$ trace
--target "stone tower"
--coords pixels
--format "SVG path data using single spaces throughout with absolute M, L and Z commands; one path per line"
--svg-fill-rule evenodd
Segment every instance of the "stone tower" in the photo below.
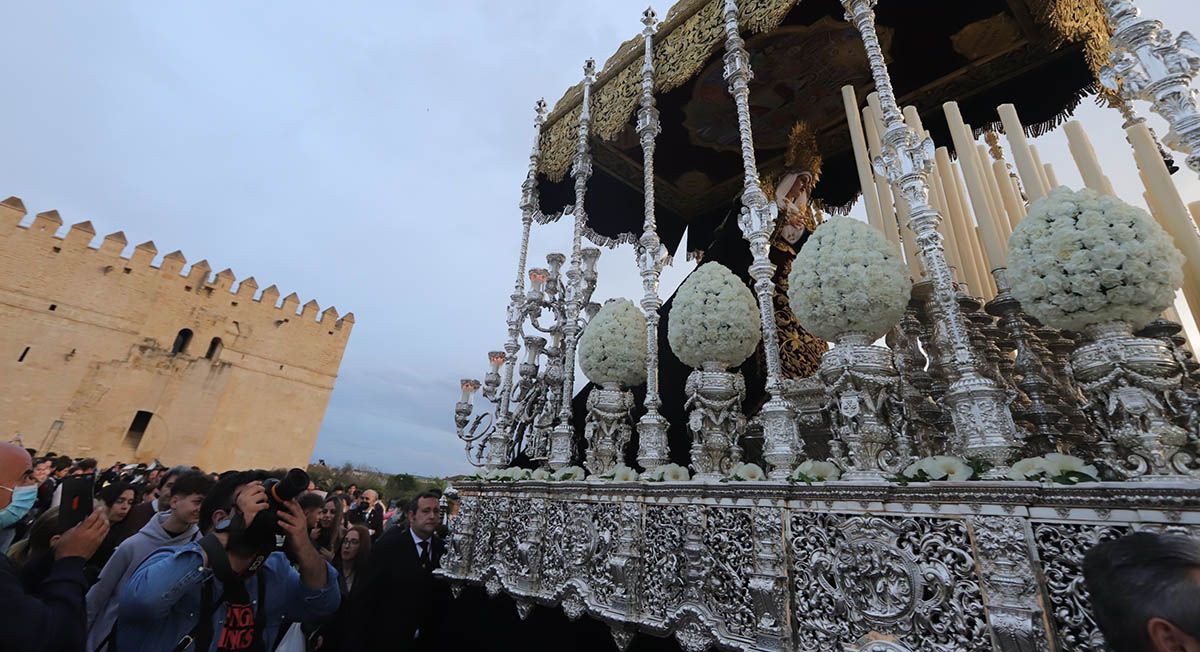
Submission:
M 280 301 L 274 284 L 259 292 L 254 278 L 243 279 L 234 290 L 234 273 L 227 269 L 213 276 L 207 261 L 194 262 L 184 275 L 185 258 L 178 250 L 164 256 L 159 267 L 151 266 L 157 252 L 152 241 L 135 246 L 127 259 L 122 254 L 128 244 L 122 232 L 109 234 L 93 249 L 94 229 L 88 221 L 73 225 L 61 239 L 56 234 L 63 222 L 55 210 L 38 214 L 29 226 L 20 225 L 27 211 L 15 196 L 0 203 L 0 438 L 6 440 L 20 432 L 27 447 L 98 458 L 102 463 L 161 460 L 167 464 L 195 464 L 206 470 L 303 465 L 308 463 L 354 321 L 352 312 L 341 318 L 333 307 L 320 312 L 315 300 L 302 305 L 294 292 Z

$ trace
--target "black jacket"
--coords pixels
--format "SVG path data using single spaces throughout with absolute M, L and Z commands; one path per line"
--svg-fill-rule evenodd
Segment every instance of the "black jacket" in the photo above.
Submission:
M 378 501 L 373 508 L 366 510 L 357 505 L 351 508 L 347 516 L 348 520 L 353 524 L 365 524 L 372 533 L 372 542 L 378 541 L 383 532 L 384 518 L 383 520 L 384 510 L 383 505 Z
M 28 594 L 23 587 L 16 568 L 6 556 L 0 554 L 0 635 L 3 641 L 3 649 L 24 652 L 50 652 L 83 650 L 86 638 L 86 612 L 84 599 L 88 586 L 84 574 L 84 559 L 77 557 L 67 557 L 47 564 L 48 572 L 38 578 L 28 578 L 33 586 Z
M 344 652 L 384 650 L 402 651 L 436 649 L 441 639 L 449 600 L 449 590 L 446 583 L 433 577 L 432 571 L 439 566 L 446 545 L 435 534 L 431 541 L 431 562 L 428 567 L 422 567 L 410 528 L 395 527 L 388 531 L 373 545 L 364 576 L 356 579 L 350 598 L 350 610 L 345 632 Z

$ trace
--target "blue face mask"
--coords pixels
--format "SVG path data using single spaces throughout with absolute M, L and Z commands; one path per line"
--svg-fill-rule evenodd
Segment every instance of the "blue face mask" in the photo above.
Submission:
M 10 505 L 0 510 L 0 529 L 8 528 L 24 518 L 36 502 L 38 489 L 37 485 L 29 485 L 10 489 L 12 495 Z

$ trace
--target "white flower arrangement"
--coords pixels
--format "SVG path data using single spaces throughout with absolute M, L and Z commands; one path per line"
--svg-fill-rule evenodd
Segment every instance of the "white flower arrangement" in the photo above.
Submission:
M 502 469 L 494 469 L 490 470 L 483 475 L 483 479 L 490 481 L 507 482 L 513 482 L 530 479 L 530 470 L 517 467 L 511 467 Z
M 1128 322 L 1136 329 L 1154 319 L 1174 301 L 1175 291 L 1182 283 L 1183 257 L 1169 236 L 1149 214 L 1118 199 L 1087 189 L 1076 191 L 1061 186 L 1034 204 L 1009 238 L 1008 276 L 1014 296 L 1028 313 L 1044 323 L 1060 329 L 1080 330 L 1089 325 L 1118 320 Z
M 905 468 L 901 474 L 902 478 L 907 481 L 927 482 L 936 480 L 957 481 L 971 480 L 977 472 L 968 463 L 960 458 L 951 456 L 930 456 L 919 460 Z
M 1049 453 L 1044 456 L 1023 459 L 1013 464 L 1008 475 L 1012 480 L 1045 480 L 1061 484 L 1075 484 L 1081 482 L 1094 482 L 1099 480 L 1100 476 L 1098 469 L 1093 465 L 1086 464 L 1084 460 L 1074 456 L 1056 453 Z
M 550 470 L 543 468 L 538 468 L 531 473 L 530 478 L 531 480 L 544 481 L 550 480 L 552 475 Z
M 685 482 L 690 480 L 690 474 L 687 468 L 673 463 L 658 465 L 648 473 L 647 480 L 654 482 L 675 481 L 683 481 Z
M 707 263 L 695 270 L 678 289 L 669 314 L 668 341 L 672 350 L 681 361 L 693 368 L 701 368 L 706 361 L 718 363 L 727 368 L 737 367 L 753 353 L 761 338 L 761 324 L 757 302 L 745 284 L 727 268 L 717 263 Z
M 556 471 L 551 475 L 551 479 L 555 481 L 575 481 L 584 479 L 586 475 L 586 471 L 582 468 L 577 466 L 567 466 Z
M 802 463 L 790 474 L 789 479 L 794 482 L 803 482 L 807 483 L 831 481 L 837 481 L 840 477 L 840 469 L 834 464 L 826 461 L 814 460 L 807 460 Z
M 740 463 L 735 465 L 731 468 L 726 480 L 739 481 L 761 481 L 766 479 L 766 474 L 761 467 L 753 463 Z
M 646 320 L 640 309 L 630 300 L 621 298 L 608 301 L 588 323 L 580 337 L 578 345 L 579 364 L 586 377 L 596 384 L 617 383 L 628 388 L 645 382 L 647 349 L 646 334 Z
M 637 471 L 623 464 L 619 464 L 608 472 L 599 477 L 603 479 L 616 482 L 633 482 L 639 479 L 639 475 Z
M 911 282 L 906 268 L 882 233 L 867 223 L 848 217 L 831 219 L 816 228 L 797 256 L 788 279 L 788 298 L 792 310 L 803 327 L 824 340 L 834 340 L 845 332 L 864 332 L 872 341 L 885 334 L 903 315 L 911 295 Z

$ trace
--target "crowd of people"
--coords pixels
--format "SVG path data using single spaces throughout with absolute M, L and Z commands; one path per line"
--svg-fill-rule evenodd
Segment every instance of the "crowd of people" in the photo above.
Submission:
M 212 651 L 293 652 L 458 649 L 450 623 L 449 588 L 433 575 L 445 550 L 440 494 L 427 491 L 385 509 L 378 492 L 350 487 L 317 488 L 298 469 L 288 473 L 251 470 L 208 473 L 194 467 L 114 466 L 99 472 L 95 460 L 32 455 L 16 444 L 0 443 L 0 553 L 0 613 L 0 648 L 8 652 L 193 652 Z M 1086 555 L 1082 571 L 1096 621 L 1112 652 L 1200 652 L 1200 542 L 1182 535 L 1139 532 L 1094 546 Z M 72 476 L 91 479 L 96 508 L 80 522 L 66 527 L 62 517 L 78 507 L 64 486 Z
M 385 505 L 378 491 L 356 487 L 318 487 L 301 474 L 309 485 L 288 496 L 283 486 L 294 477 L 281 471 L 246 470 L 209 473 L 195 467 L 117 464 L 100 470 L 95 460 L 40 454 L 6 442 L 0 445 L 0 649 L 7 651 L 199 652 L 204 651 L 426 650 L 441 646 L 449 590 L 432 576 L 444 550 L 441 494 L 429 491 Z M 78 509 L 69 478 L 90 481 L 94 508 L 79 523 L 64 522 L 65 515 Z

